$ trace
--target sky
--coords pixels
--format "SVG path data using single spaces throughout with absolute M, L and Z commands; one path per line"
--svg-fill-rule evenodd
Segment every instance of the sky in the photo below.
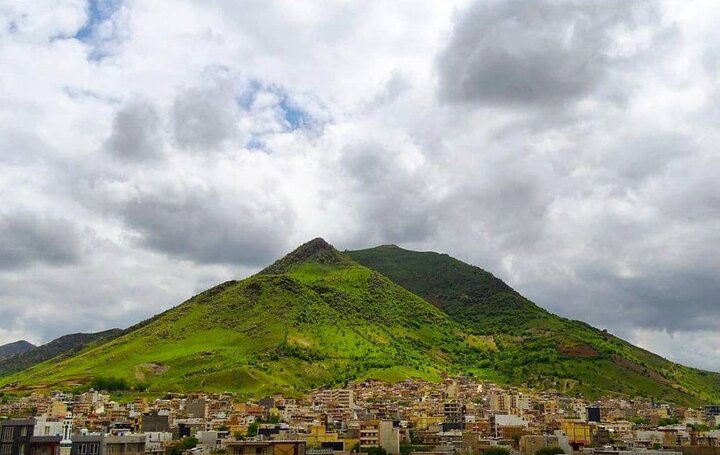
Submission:
M 125 327 L 166 309 L 221 281 L 248 276 L 302 243 L 319 235 L 342 250 L 394 243 L 409 249 L 442 251 L 494 273 L 541 306 L 565 317 L 583 320 L 675 361 L 720 372 L 720 128 L 720 5 L 717 1 L 573 0 L 353 1 L 129 0 L 0 0 L 0 344 L 23 338 L 38 344 L 67 333 Z

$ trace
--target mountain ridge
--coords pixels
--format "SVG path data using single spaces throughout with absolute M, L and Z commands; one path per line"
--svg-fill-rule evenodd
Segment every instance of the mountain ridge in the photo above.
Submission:
M 460 373 L 477 366 L 480 356 L 489 352 L 485 347 L 471 344 L 461 327 L 434 306 L 378 273 L 356 263 L 327 243 L 317 239 L 303 245 L 259 273 L 240 281 L 231 281 L 210 289 L 108 341 L 88 348 L 71 357 L 41 364 L 19 373 L 1 378 L 0 383 L 17 392 L 85 384 L 103 375 L 121 378 L 128 387 L 158 391 L 229 390 L 247 394 L 256 394 L 280 391 L 291 394 L 319 386 L 340 385 L 359 378 L 398 380 L 411 376 L 439 379 L 441 372 L 452 371 Z
M 168 310 L 128 328 L 114 338 L 93 344 L 75 354 L 0 378 L 7 390 L 26 392 L 42 388 L 86 385 L 102 375 L 120 378 L 128 388 L 159 391 L 235 391 L 248 395 L 282 392 L 292 394 L 320 386 L 339 386 L 349 381 L 371 378 L 393 381 L 413 377 L 439 379 L 442 374 L 469 374 L 493 382 L 551 390 L 591 398 L 602 396 L 648 397 L 691 406 L 719 399 L 720 375 L 678 365 L 584 323 L 559 317 L 534 304 L 491 273 L 446 255 L 432 252 L 413 252 L 391 244 L 363 250 L 341 252 L 319 237 L 305 243 L 256 274 L 242 280 L 221 283 Z
M 123 332 L 119 329 L 110 329 L 104 331 L 93 333 L 77 333 L 65 335 L 57 338 L 45 344 L 31 348 L 15 355 L 0 360 L 0 375 L 6 375 L 26 369 L 43 362 L 61 356 L 66 356 L 71 354 L 80 350 L 89 344 L 107 338 L 111 338 Z
M 36 347 L 35 345 L 25 340 L 18 340 L 18 341 L 7 343 L 0 346 L 0 361 L 9 358 L 27 351 Z
M 347 251 L 349 256 L 362 264 L 387 276 L 400 285 L 442 308 L 450 317 L 472 333 L 493 336 L 500 348 L 490 364 L 510 383 L 557 388 L 564 392 L 595 396 L 602 394 L 653 397 L 670 401 L 692 403 L 715 401 L 719 398 L 720 374 L 677 364 L 583 322 L 566 319 L 542 309 L 490 273 L 444 254 L 432 252 L 416 252 L 396 247 L 382 246 L 363 250 Z

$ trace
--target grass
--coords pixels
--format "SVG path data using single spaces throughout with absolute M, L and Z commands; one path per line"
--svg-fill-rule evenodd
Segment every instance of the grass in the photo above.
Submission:
M 438 253 L 419 253 L 388 246 L 341 254 L 319 238 L 302 246 L 258 274 L 244 280 L 224 283 L 129 329 L 122 337 L 92 345 L 76 355 L 45 362 L 32 368 L 0 379 L 6 390 L 23 393 L 38 389 L 85 387 L 97 378 L 118 379 L 135 388 L 153 392 L 230 391 L 253 397 L 279 391 L 291 395 L 322 386 L 341 386 L 350 381 L 370 378 L 393 381 L 416 377 L 438 381 L 441 373 L 468 374 L 498 383 L 557 390 L 569 394 L 593 398 L 609 395 L 652 398 L 692 406 L 720 400 L 720 375 L 675 364 L 582 322 L 563 319 L 540 308 L 488 272 Z
M 152 391 L 231 391 L 249 395 L 310 390 L 315 387 L 342 385 L 349 381 L 370 378 L 399 380 L 412 376 L 437 379 L 441 371 L 462 371 L 470 366 L 478 367 L 479 355 L 489 349 L 479 339 L 470 344 L 464 330 L 437 308 L 382 276 L 343 257 L 337 261 L 332 260 L 332 255 L 323 250 L 322 263 L 314 262 L 312 257 L 304 257 L 301 262 L 284 260 L 280 274 L 266 272 L 204 292 L 118 338 L 57 362 L 46 362 L 26 371 L 1 379 L 3 384 L 13 384 L 16 390 L 48 389 L 89 383 L 97 377 L 123 379 L 132 387 L 146 387 Z
M 468 332 L 468 344 L 483 351 L 480 362 L 483 369 L 476 374 L 489 376 L 502 383 L 560 389 L 564 392 L 594 398 L 604 395 L 617 395 L 650 397 L 681 404 L 697 405 L 720 400 L 720 375 L 678 365 L 579 321 L 568 320 L 552 314 L 537 306 L 488 272 L 445 255 L 431 252 L 415 252 L 389 245 L 363 250 L 346 252 L 350 257 L 369 268 L 376 270 L 410 291 L 433 303 Z

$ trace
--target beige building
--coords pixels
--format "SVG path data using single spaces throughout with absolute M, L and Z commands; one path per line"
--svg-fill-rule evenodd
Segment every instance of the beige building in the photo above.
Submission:
M 528 395 L 518 392 L 491 391 L 488 396 L 488 406 L 491 411 L 495 411 L 515 413 L 519 413 L 530 409 L 530 398 Z
M 383 447 L 390 455 L 397 455 L 400 453 L 399 444 L 399 429 L 393 427 L 393 422 L 388 420 L 370 420 L 360 422 L 360 450 L 369 447 Z
M 227 441 L 227 455 L 305 455 L 306 443 L 301 440 L 294 440 L 290 441 L 284 440 L 270 440 L 266 441 Z
M 145 455 L 146 436 L 143 434 L 135 434 L 129 435 L 115 436 L 111 435 L 104 437 L 102 442 L 104 455 Z
M 524 455 L 534 455 L 539 449 L 546 448 L 553 448 L 557 447 L 563 450 L 567 454 L 571 454 L 572 450 L 567 437 L 562 435 L 524 435 L 520 437 L 519 444 L 519 450 Z

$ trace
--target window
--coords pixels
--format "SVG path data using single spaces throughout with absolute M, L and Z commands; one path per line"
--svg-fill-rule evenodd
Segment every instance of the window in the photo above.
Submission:
M 79 453 L 82 455 L 86 455 L 87 453 L 87 444 L 80 444 L 79 447 Z
M 18 455 L 25 455 L 26 452 L 25 447 L 26 449 L 26 444 L 25 446 L 24 444 L 19 446 Z M 25 428 L 24 426 L 23 428 Z
M 92 444 L 90 447 L 90 451 L 91 455 L 98 455 L 99 453 L 99 444 Z
M 22 437 L 26 437 L 28 434 L 28 427 L 26 426 L 22 426 L 20 436 Z
M 11 455 L 12 448 L 12 444 L 2 444 L 0 447 L 0 455 Z M 4 436 L 4 431 L 3 434 Z
M 2 442 L 12 442 L 13 438 L 13 427 L 3 427 L 2 430 Z M 5 454 L 0 454 L 0 455 L 4 455 Z

